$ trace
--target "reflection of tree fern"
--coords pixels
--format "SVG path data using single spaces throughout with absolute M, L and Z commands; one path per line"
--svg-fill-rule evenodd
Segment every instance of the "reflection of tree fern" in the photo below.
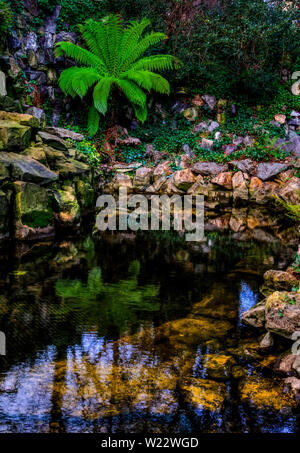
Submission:
M 300 205 L 294 205 L 287 202 L 278 197 L 275 197 L 277 203 L 281 205 L 285 210 L 287 216 L 291 218 L 293 220 L 297 222 L 299 222 L 300 220 Z
M 142 287 L 138 285 L 138 278 L 140 271 L 140 263 L 137 261 L 133 261 L 128 268 L 129 278 L 121 280 L 117 283 L 107 283 L 103 282 L 101 270 L 98 266 L 89 272 L 88 279 L 86 285 L 79 280 L 60 280 L 55 284 L 56 294 L 68 302 L 55 309 L 55 316 L 66 315 L 75 310 L 79 310 L 83 313 L 86 322 L 95 321 L 101 317 L 111 321 L 121 329 L 126 325 L 128 320 L 137 318 L 135 312 L 139 311 L 144 312 L 151 312 L 158 311 L 160 307 L 156 299 L 159 289 L 157 286 L 149 284 Z

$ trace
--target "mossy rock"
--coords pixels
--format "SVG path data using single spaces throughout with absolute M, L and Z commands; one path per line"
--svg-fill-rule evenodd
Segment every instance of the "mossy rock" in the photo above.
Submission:
M 62 225 L 74 225 L 79 222 L 81 213 L 79 204 L 76 196 L 76 192 L 74 186 L 65 186 L 61 189 L 57 189 L 53 194 L 54 209 L 56 214 L 55 217 L 58 223 Z
M 77 180 L 76 183 L 76 188 L 77 198 L 81 208 L 84 209 L 89 209 L 94 207 L 95 197 L 94 189 L 93 188 L 90 184 L 85 182 L 81 180 Z
M 41 146 L 36 146 L 38 147 L 32 146 L 30 147 L 25 149 L 21 154 L 29 157 L 41 163 L 42 164 L 47 166 L 48 164 L 46 154 L 44 148 Z
M 22 125 L 16 122 L 7 120 L 0 120 L 0 150 L 10 151 L 17 150 L 17 151 L 22 150 L 29 146 L 31 137 L 31 127 Z
M 14 182 L 15 194 L 15 223 L 21 224 L 33 228 L 44 228 L 53 224 L 54 217 L 51 205 L 51 198 L 48 192 L 48 190 L 35 184 L 20 182 Z
M 0 240 L 5 238 L 9 236 L 9 230 L 10 210 L 10 193 L 7 194 L 0 190 Z

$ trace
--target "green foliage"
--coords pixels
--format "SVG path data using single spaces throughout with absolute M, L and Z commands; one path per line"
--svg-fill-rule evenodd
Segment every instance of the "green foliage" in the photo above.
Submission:
M 13 21 L 12 11 L 10 5 L 5 1 L 0 1 L 0 50 L 3 49 L 9 29 L 12 25 Z
M 283 207 L 287 216 L 288 217 L 297 222 L 300 222 L 300 205 L 293 205 L 285 201 L 278 197 L 275 197 L 276 202 Z
M 99 129 L 100 114 L 105 115 L 107 111 L 108 98 L 113 87 L 120 89 L 133 106 L 136 116 L 140 121 L 144 122 L 147 116 L 146 95 L 144 90 L 149 92 L 153 90 L 163 94 L 169 94 L 170 90 L 168 81 L 164 77 L 152 71 L 164 71 L 179 67 L 179 62 L 170 55 L 164 55 L 142 56 L 149 47 L 167 38 L 163 33 L 153 32 L 143 34 L 144 30 L 150 23 L 148 19 L 143 19 L 139 22 L 132 22 L 125 30 L 119 15 L 111 15 L 98 22 L 90 19 L 80 26 L 80 31 L 89 50 L 69 42 L 61 42 L 57 44 L 55 52 L 57 57 L 64 55 L 73 59 L 83 67 L 72 67 L 63 71 L 59 80 L 59 85 L 64 93 L 73 97 L 78 96 L 82 98 L 87 95 L 89 89 L 93 87 L 93 103 L 89 111 L 88 120 L 89 135 L 95 135 Z

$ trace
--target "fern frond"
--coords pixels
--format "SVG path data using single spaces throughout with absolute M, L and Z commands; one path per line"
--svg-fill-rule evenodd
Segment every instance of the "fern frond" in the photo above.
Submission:
M 145 105 L 141 106 L 132 104 L 134 105 L 133 106 L 135 113 L 137 119 L 143 123 L 146 121 L 147 117 L 147 106 Z
M 146 96 L 142 89 L 138 87 L 135 83 L 127 79 L 116 79 L 116 85 L 118 85 L 129 100 L 132 103 L 139 106 L 142 106 L 146 104 Z
M 95 87 L 93 93 L 93 95 L 94 105 L 97 110 L 104 115 L 106 115 L 105 114 L 107 110 L 107 102 L 111 87 L 112 84 L 114 79 L 112 78 L 106 77 L 108 78 L 102 78 Z
M 99 125 L 100 117 L 99 113 L 94 106 L 91 106 L 89 110 L 88 117 L 88 131 L 89 135 L 94 136 L 97 132 L 99 128 Z
M 122 71 L 128 69 L 134 61 L 136 61 L 150 46 L 155 45 L 161 41 L 167 39 L 167 37 L 164 33 L 154 32 L 153 32 L 148 34 L 136 44 L 136 46 L 132 49 L 130 53 L 127 57 L 123 62 L 121 69 Z
M 72 96 L 78 95 L 82 98 L 86 95 L 89 88 L 93 86 L 96 82 L 100 80 L 101 76 L 95 69 L 91 68 L 83 68 L 73 67 L 65 70 L 61 73 L 59 80 L 59 84 L 63 92 Z
M 151 23 L 149 19 L 144 18 L 139 22 L 135 21 L 131 21 L 130 25 L 124 30 L 122 41 L 120 47 L 120 53 L 122 56 L 121 61 L 120 59 L 122 65 L 131 53 L 133 48 L 135 47 L 138 42 L 144 31 Z
M 144 89 L 150 92 L 152 90 L 164 94 L 170 94 L 170 87 L 169 83 L 165 78 L 160 75 L 150 71 L 145 71 L 141 70 L 135 71 L 129 70 L 131 71 L 127 71 L 126 76 L 129 79 L 133 81 L 139 86 Z
M 99 69 L 101 71 L 105 70 L 105 66 L 102 60 L 98 56 L 87 50 L 77 45 L 70 42 L 60 42 L 56 44 L 55 53 L 57 57 L 64 55 L 73 59 L 78 63 L 82 64 L 82 65 Z
M 152 71 L 163 71 L 181 68 L 182 64 L 179 60 L 174 57 L 170 55 L 152 55 L 154 56 L 145 57 L 136 62 L 131 65 L 131 70 L 138 70 L 140 69 Z

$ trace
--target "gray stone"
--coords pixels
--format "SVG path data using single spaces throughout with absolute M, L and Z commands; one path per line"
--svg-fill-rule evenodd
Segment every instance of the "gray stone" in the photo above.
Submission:
M 293 117 L 288 123 L 289 126 L 300 126 L 300 117 Z
M 242 316 L 241 320 L 243 324 L 251 326 L 251 327 L 260 328 L 264 327 L 265 321 L 265 301 L 264 301 L 257 304 L 250 309 L 243 313 Z
M 31 81 L 33 80 L 37 82 L 37 84 L 41 85 L 46 84 L 47 80 L 47 77 L 45 73 L 41 71 L 31 71 L 33 70 L 25 72 Z
M 11 169 L 11 172 L 13 179 L 21 181 L 34 182 L 38 184 L 45 185 L 53 182 L 58 179 L 58 175 L 50 170 L 46 167 L 37 161 L 29 157 L 13 153 L 1 152 L 0 155 L 0 163 L 2 163 L 6 166 Z
M 30 50 L 37 51 L 38 47 L 37 40 L 37 36 L 35 32 L 31 30 L 25 38 L 25 50 Z
M 56 36 L 55 40 L 56 44 L 57 42 L 66 41 L 70 42 L 75 43 L 77 39 L 76 33 L 72 32 L 60 31 Z
M 293 110 L 290 115 L 293 119 L 294 118 L 300 117 L 300 113 L 294 110 Z
M 203 101 L 204 100 L 211 110 L 213 110 L 215 107 L 217 103 L 216 97 L 211 95 L 206 95 L 202 96 Z
M 260 346 L 260 348 L 265 350 L 268 349 L 272 348 L 274 344 L 274 340 L 273 335 L 269 332 L 267 332 L 262 339 L 259 346 Z
M 223 150 L 224 150 L 224 154 L 229 155 L 233 153 L 237 150 L 237 146 L 234 144 L 227 144 L 229 145 L 224 145 Z
M 52 147 L 59 150 L 63 151 L 67 151 L 68 149 L 65 142 L 60 138 L 55 135 L 47 133 L 47 132 L 40 131 L 39 133 L 38 131 L 38 136 L 41 138 L 43 142 Z
M 294 135 L 286 139 L 278 139 L 274 146 L 275 147 L 279 148 L 287 153 L 291 153 L 292 155 L 296 157 L 300 157 L 300 136 L 296 134 L 294 134 Z
M 275 176 L 284 171 L 288 168 L 288 165 L 279 163 L 259 163 L 258 165 L 257 172 L 257 176 L 263 181 L 269 180 L 270 179 Z
M 72 140 L 80 142 L 81 141 L 84 139 L 84 135 L 77 133 L 68 129 L 61 128 L 57 127 L 47 127 L 45 130 L 45 132 L 56 136 L 62 139 L 72 139 Z
M 60 6 L 62 5 L 57 5 L 51 15 L 49 15 L 46 19 L 44 24 L 45 30 L 45 32 L 48 32 L 54 34 L 56 33 L 56 26 L 57 20 L 59 16 L 62 7 Z
M 249 173 L 250 175 L 254 172 L 255 168 L 255 166 L 254 162 L 250 159 L 242 159 L 244 160 L 236 161 L 232 161 L 228 164 L 231 166 L 238 169 L 243 172 L 245 173 Z
M 35 117 L 39 120 L 41 125 L 46 124 L 46 115 L 43 109 L 41 109 L 33 106 L 26 109 L 26 113 Z
M 233 144 L 237 146 L 241 145 L 242 143 L 243 145 L 244 139 L 242 136 L 234 136 L 233 140 Z
M 203 138 L 202 139 L 202 140 L 200 144 L 201 147 L 208 150 L 211 150 L 213 146 L 214 141 L 209 139 Z
M 205 175 L 209 176 L 213 176 L 217 174 L 222 172 L 226 172 L 228 170 L 228 166 L 227 164 L 223 164 L 212 162 L 198 162 L 192 167 L 192 171 L 197 174 Z

